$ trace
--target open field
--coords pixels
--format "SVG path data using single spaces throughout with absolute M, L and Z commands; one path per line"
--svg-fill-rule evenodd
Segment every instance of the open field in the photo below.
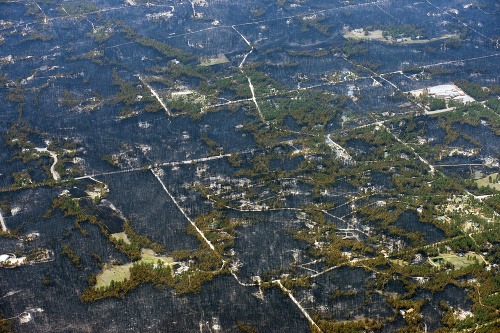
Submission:
M 408 265 L 409 263 L 406 261 L 399 259 L 392 259 L 391 262 L 398 265 L 403 267 Z
M 229 61 L 225 55 L 223 54 L 221 54 L 216 57 L 209 58 L 205 58 L 201 59 L 200 64 L 202 66 L 210 66 L 219 64 L 228 63 Z
M 440 266 L 442 263 L 447 262 L 451 263 L 455 269 L 460 269 L 471 265 L 475 263 L 475 258 L 480 262 L 485 262 L 480 256 L 473 252 L 469 252 L 462 256 L 452 253 L 446 254 L 441 254 L 438 256 L 429 259 L 432 265 L 436 266 Z
M 446 39 L 459 37 L 457 34 L 446 34 L 439 37 L 427 39 L 413 39 L 406 37 L 396 39 L 390 36 L 384 37 L 383 34 L 383 30 L 364 31 L 363 29 L 356 29 L 344 34 L 344 37 L 348 39 L 353 39 L 373 41 L 378 41 L 391 44 L 400 44 L 404 45 L 419 44 L 423 44 Z
M 106 287 L 110 285 L 111 281 L 120 282 L 130 278 L 130 268 L 132 267 L 133 263 L 128 263 L 123 265 L 117 265 L 107 264 L 103 270 L 97 275 L 97 282 L 94 288 Z M 141 263 L 155 264 L 161 261 L 165 264 L 172 265 L 174 262 L 172 258 L 163 256 L 156 256 L 153 250 L 147 249 L 142 249 L 141 254 L 141 260 L 134 263 Z
M 157 263 L 161 260 L 164 264 L 168 264 L 171 265 L 174 263 L 173 258 L 165 256 L 157 256 L 154 251 L 153 251 L 149 249 L 142 249 L 141 254 L 141 258 L 140 263 Z
M 118 233 L 110 234 L 112 235 L 110 236 L 119 241 L 119 240 L 123 240 L 124 243 L 129 244 L 130 244 L 130 239 L 129 241 L 127 234 L 125 232 L 122 232 Z
M 497 173 L 493 173 L 483 178 L 476 180 L 478 187 L 488 187 L 493 188 L 500 191 L 500 181 L 499 174 Z M 492 181 L 490 182 L 490 176 Z
M 126 279 L 130 278 L 130 268 L 132 267 L 132 263 L 128 263 L 128 264 L 116 266 L 114 265 L 105 266 L 102 272 L 97 275 L 97 282 L 94 288 L 106 287 L 110 285 L 111 281 L 120 282 Z

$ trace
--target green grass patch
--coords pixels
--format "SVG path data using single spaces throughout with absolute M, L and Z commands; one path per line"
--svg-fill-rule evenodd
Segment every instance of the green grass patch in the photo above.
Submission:
M 436 266 L 440 266 L 446 263 L 449 263 L 453 265 L 454 269 L 461 269 L 472 265 L 476 263 L 476 259 L 480 263 L 484 262 L 481 256 L 473 252 L 469 252 L 462 256 L 451 253 L 445 254 L 441 254 L 438 256 L 430 258 L 429 259 L 432 265 Z
M 118 282 L 122 282 L 127 279 L 130 279 L 130 269 L 134 263 L 126 263 L 128 264 L 119 265 L 107 264 L 104 268 L 96 277 L 97 282 L 94 288 L 107 287 L 111 285 L 111 281 Z M 134 262 L 137 263 L 158 264 L 160 261 L 167 265 L 172 265 L 174 262 L 173 258 L 164 256 L 157 256 L 155 252 L 149 249 L 141 249 L 141 260 Z M 124 236 L 128 241 L 127 235 L 123 233 L 113 234 L 114 235 L 120 235 L 119 238 Z
M 391 259 L 390 262 L 392 262 L 392 263 L 400 266 L 403 267 L 407 266 L 409 263 L 406 261 L 399 259 Z
M 130 278 L 130 269 L 132 266 L 132 262 L 127 264 L 117 266 L 112 264 L 106 265 L 102 272 L 101 272 L 96 276 L 97 282 L 94 288 L 107 287 L 111 285 L 111 281 L 120 282 Z
M 124 232 L 119 232 L 121 233 L 117 233 L 111 234 L 111 237 L 119 241 L 122 240 L 123 240 L 123 242 L 127 244 L 131 244 L 131 243 L 126 233 Z
M 209 66 L 227 63 L 230 62 L 224 54 L 221 54 L 216 57 L 209 58 L 205 58 L 201 59 L 200 64 L 202 66 Z
M 476 182 L 479 188 L 484 187 L 489 187 L 494 189 L 498 191 L 500 191 L 500 178 L 498 173 L 493 173 L 483 178 L 476 180 Z

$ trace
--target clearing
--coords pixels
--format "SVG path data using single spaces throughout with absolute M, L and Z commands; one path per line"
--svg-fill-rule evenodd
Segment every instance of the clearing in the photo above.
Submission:
M 229 61 L 227 57 L 223 54 L 221 54 L 216 57 L 208 58 L 201 59 L 200 65 L 203 66 L 210 66 L 220 64 L 228 63 Z
M 434 98 L 459 101 L 465 104 L 466 103 L 476 101 L 468 95 L 460 88 L 453 84 L 443 84 L 439 85 L 410 91 L 408 92 L 415 97 L 419 97 L 423 95 L 427 95 Z
M 97 282 L 94 288 L 107 287 L 111 284 L 111 281 L 120 282 L 130 278 L 130 269 L 134 263 L 141 263 L 156 264 L 160 261 L 170 266 L 174 264 L 173 258 L 164 256 L 157 256 L 155 252 L 149 249 L 141 249 L 141 260 L 131 263 L 120 265 L 106 264 L 105 268 L 96 276 Z
M 481 263 L 484 261 L 481 256 L 473 252 L 469 252 L 462 256 L 452 253 L 445 254 L 441 254 L 438 256 L 431 258 L 429 258 L 429 262 L 434 266 L 439 266 L 445 262 L 451 263 L 454 267 L 454 269 L 460 269 L 474 264 L 476 260 Z
M 500 180 L 499 173 L 493 173 L 481 179 L 477 179 L 476 182 L 479 188 L 482 187 L 489 187 L 494 189 L 500 191 Z
M 355 29 L 343 35 L 346 39 L 353 39 L 373 41 L 378 41 L 390 44 L 398 44 L 405 45 L 418 44 L 422 44 L 436 41 L 441 40 L 453 38 L 457 38 L 459 36 L 456 34 L 446 34 L 439 37 L 427 39 L 422 38 L 420 39 L 412 39 L 408 37 L 394 38 L 391 36 L 383 37 L 383 30 L 366 31 L 363 29 Z
M 131 243 L 129 239 L 128 238 L 127 234 L 124 232 L 121 232 L 117 233 L 111 234 L 111 237 L 119 241 L 119 240 L 123 240 L 124 243 L 129 244 Z

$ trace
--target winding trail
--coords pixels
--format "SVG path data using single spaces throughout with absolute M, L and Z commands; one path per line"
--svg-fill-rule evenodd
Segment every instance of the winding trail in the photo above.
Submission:
M 53 159 L 54 160 L 53 163 L 50 168 L 50 171 L 55 181 L 59 180 L 61 178 L 59 174 L 55 169 L 55 167 L 58 162 L 57 154 L 51 151 L 48 151 L 50 155 Z
M 248 56 L 253 52 L 254 48 L 253 46 L 243 34 L 236 29 L 234 25 L 230 27 L 239 34 L 245 42 L 250 48 L 250 51 L 244 55 L 243 59 L 239 66 L 237 67 L 241 70 L 243 67 L 244 63 L 245 63 Z
M 58 162 L 58 158 L 56 153 L 52 151 L 48 150 L 48 148 L 36 148 L 34 149 L 38 152 L 45 153 L 43 152 L 48 153 L 53 160 L 53 163 L 50 168 L 50 171 L 52 175 L 53 179 L 57 181 L 61 179 L 60 175 L 59 174 L 55 169 L 55 167 Z
M 242 61 L 238 67 L 240 69 L 242 69 L 247 58 L 253 51 L 253 46 L 252 48 L 249 52 L 245 54 Z
M 240 280 L 233 269 L 231 269 L 231 275 L 234 277 L 238 284 L 245 287 L 252 287 L 259 286 L 259 284 L 257 283 L 245 283 Z
M 192 9 L 193 13 L 192 17 L 195 18 L 193 17 L 197 17 L 197 13 L 195 9 L 195 5 L 193 1 L 191 0 L 187 0 L 190 2 Z
M 84 19 L 89 22 L 91 24 L 92 28 L 94 34 L 97 33 L 97 29 L 96 31 L 94 23 L 87 18 Z
M 168 190 L 165 185 L 161 178 L 159 173 L 158 170 L 150 169 L 154 176 L 155 176 L 162 186 L 164 190 L 184 216 L 191 224 L 202 238 L 208 245 L 212 251 L 215 251 L 215 248 L 212 243 L 208 240 L 204 234 L 196 225 L 186 213 L 182 207 L 180 206 L 176 200 Z

